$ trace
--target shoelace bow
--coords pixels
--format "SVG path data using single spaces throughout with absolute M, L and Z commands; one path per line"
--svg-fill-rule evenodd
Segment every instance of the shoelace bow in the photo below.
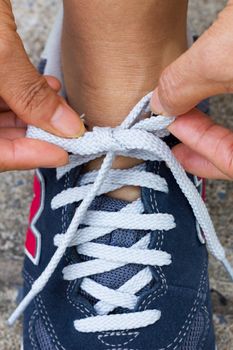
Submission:
M 143 165 L 126 170 L 115 170 L 111 169 L 113 161 L 116 155 L 128 156 L 139 159 L 155 161 L 165 161 L 176 181 L 192 208 L 195 216 L 204 234 L 208 249 L 225 267 L 233 280 L 233 270 L 226 257 L 224 249 L 219 241 L 205 205 L 196 188 L 175 158 L 167 145 L 161 138 L 168 135 L 167 128 L 174 119 L 161 116 L 152 116 L 146 119 L 138 120 L 142 114 L 150 112 L 151 93 L 142 98 L 119 127 L 115 128 L 94 128 L 93 132 L 88 132 L 80 139 L 65 139 L 57 137 L 34 127 L 29 127 L 27 136 L 35 139 L 39 139 L 52 143 L 61 147 L 72 154 L 69 165 L 57 170 L 57 177 L 61 178 L 66 172 L 77 166 L 99 157 L 105 155 L 100 171 L 94 171 L 83 176 L 80 181 L 80 187 L 66 190 L 56 196 L 52 201 L 52 206 L 54 210 L 68 204 L 82 200 L 81 204 L 77 209 L 66 233 L 57 234 L 54 239 L 57 249 L 41 276 L 34 282 L 29 293 L 25 297 L 7 322 L 12 325 L 23 312 L 29 304 L 43 289 L 54 272 L 68 247 L 77 246 L 78 253 L 92 258 L 91 260 L 69 266 L 63 270 L 64 278 L 68 280 L 84 278 L 80 288 L 98 300 L 94 307 L 97 315 L 74 321 L 74 327 L 81 332 L 92 332 L 140 328 L 155 323 L 160 317 L 160 310 L 149 310 L 116 314 L 108 314 L 119 306 L 133 311 L 138 300 L 137 293 L 151 281 L 152 277 L 149 266 L 162 266 L 171 264 L 171 256 L 166 252 L 148 249 L 151 233 L 147 234 L 130 248 L 114 247 L 97 243 L 90 242 L 107 234 L 118 228 L 127 229 L 152 230 L 169 230 L 175 227 L 174 216 L 167 214 L 143 214 L 143 207 L 140 200 L 135 201 L 116 213 L 92 211 L 88 209 L 96 196 L 112 191 L 125 185 L 131 185 L 145 187 L 164 192 L 168 191 L 166 181 L 158 175 L 146 172 Z M 115 291 L 105 287 L 88 277 L 95 274 L 113 270 L 130 263 L 139 264 L 145 267 Z M 79 228 L 80 224 L 88 225 L 83 228 Z

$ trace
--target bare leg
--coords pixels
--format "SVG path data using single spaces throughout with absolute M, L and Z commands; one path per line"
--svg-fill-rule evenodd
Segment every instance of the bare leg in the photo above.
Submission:
M 85 119 L 90 130 L 93 126 L 117 126 L 140 98 L 147 93 L 155 88 L 161 71 L 187 48 L 186 31 L 187 1 L 183 0 L 176 1 L 172 0 L 106 0 L 70 0 L 64 2 L 65 13 L 63 33 L 62 56 L 65 82 L 69 100 L 72 107 L 81 114 L 85 113 Z M 115 164 L 116 167 L 129 167 L 136 161 L 123 158 L 118 158 Z M 90 168 L 97 166 L 95 162 L 90 164 Z

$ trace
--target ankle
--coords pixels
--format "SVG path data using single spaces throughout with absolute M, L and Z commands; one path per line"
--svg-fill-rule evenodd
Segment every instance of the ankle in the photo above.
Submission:
M 169 63 L 177 58 L 186 48 L 186 0 L 179 1 L 179 5 L 175 2 L 164 2 L 160 0 L 137 1 L 133 0 L 122 2 L 111 0 L 111 5 L 107 2 L 102 2 L 90 0 L 71 0 L 64 3 L 65 13 L 63 30 L 62 53 L 63 70 L 67 94 L 71 105 L 79 114 L 85 114 L 85 119 L 90 130 L 94 126 L 118 126 L 124 118 L 141 97 L 154 89 L 162 71 Z
M 73 109 L 77 111 L 80 115 L 84 114 L 87 127 L 90 131 L 95 126 L 105 126 L 116 127 L 122 122 L 136 103 L 144 96 L 156 87 L 159 77 L 165 67 L 172 61 L 176 59 L 184 50 L 176 48 L 163 57 L 157 57 L 149 62 L 145 59 L 138 59 L 138 65 L 133 66 L 132 61 L 127 64 L 125 59 L 124 64 L 120 61 L 112 63 L 112 67 L 106 61 L 102 60 L 101 63 L 104 67 L 99 71 L 91 69 L 96 64 L 93 62 L 88 62 L 83 70 L 83 64 L 78 64 L 72 74 L 66 69 L 64 69 L 64 74 L 69 103 Z
M 132 108 L 142 97 L 155 88 L 160 75 L 163 69 L 180 55 L 187 48 L 186 28 L 187 0 L 180 0 L 178 5 L 176 1 L 149 0 L 145 1 L 128 0 L 120 2 L 116 0 L 107 1 L 89 0 L 70 0 L 64 2 L 65 15 L 64 20 L 62 46 L 62 56 L 63 70 L 67 94 L 70 105 L 80 114 L 85 114 L 85 121 L 89 130 L 96 126 L 109 126 L 114 127 L 119 125 Z M 132 187 L 126 187 L 109 194 L 114 197 L 131 201 L 137 199 L 140 195 L 140 189 Z M 114 168 L 126 169 L 138 164 L 137 160 L 127 159 L 119 156 L 113 164 Z M 85 170 L 89 171 L 97 168 L 101 165 L 101 160 L 88 163 Z

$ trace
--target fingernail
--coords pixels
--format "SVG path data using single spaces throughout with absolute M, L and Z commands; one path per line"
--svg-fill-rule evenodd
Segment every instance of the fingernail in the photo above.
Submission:
M 168 129 L 170 133 L 173 133 L 175 130 L 176 129 L 174 125 L 174 122 L 173 122 L 168 126 L 167 130 Z
M 181 116 L 177 116 L 173 122 L 168 126 L 168 129 L 170 133 L 174 134 L 175 137 L 178 131 L 178 134 L 181 126 L 181 130 L 183 130 L 185 126 L 183 122 L 180 122 L 180 120 Z
M 159 98 L 157 89 L 156 89 L 153 94 L 151 100 L 150 105 L 151 103 L 151 110 L 156 114 L 165 115 L 164 110 Z
M 83 135 L 85 131 L 85 128 L 83 123 L 76 113 L 68 106 L 64 104 L 60 104 L 54 114 L 51 120 L 51 124 L 54 129 L 56 129 L 61 136 L 75 138 L 79 137 Z

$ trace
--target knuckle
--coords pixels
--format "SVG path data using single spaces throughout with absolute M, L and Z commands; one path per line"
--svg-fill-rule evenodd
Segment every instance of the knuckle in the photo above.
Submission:
M 181 78 L 179 73 L 178 70 L 175 70 L 172 65 L 165 69 L 161 76 L 159 84 L 159 92 L 161 101 L 168 109 L 172 109 L 177 106 L 177 101 L 179 98 L 179 87 Z
M 29 116 L 30 118 L 35 110 L 39 110 L 46 102 L 48 97 L 48 91 L 49 89 L 46 80 L 42 77 L 38 77 L 36 81 L 32 82 L 31 80 L 29 83 L 25 84 L 23 88 L 20 93 L 19 99 L 21 104 L 22 104 L 22 114 L 27 114 L 28 118 Z

